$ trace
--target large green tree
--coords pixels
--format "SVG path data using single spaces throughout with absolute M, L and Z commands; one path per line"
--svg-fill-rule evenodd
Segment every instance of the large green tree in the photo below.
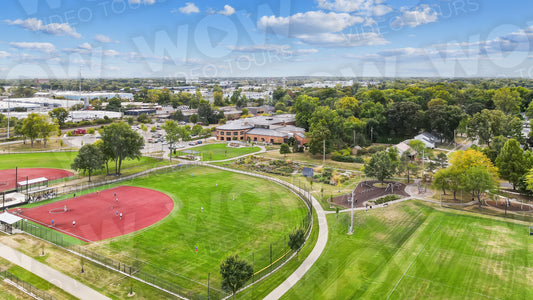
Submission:
M 500 155 L 496 159 L 496 166 L 498 167 L 500 176 L 504 179 L 509 181 L 513 185 L 513 189 L 515 189 L 521 178 L 528 170 L 525 161 L 524 152 L 521 148 L 519 142 L 513 139 L 509 139 L 501 149 Z
M 166 120 L 165 123 L 162 127 L 163 130 L 165 130 L 165 138 L 167 143 L 168 143 L 170 151 L 169 160 L 171 160 L 172 156 L 172 152 L 176 143 L 178 143 L 181 137 L 181 132 L 179 126 L 175 121 L 171 120 Z
M 419 130 L 422 126 L 423 114 L 419 105 L 415 103 L 409 102 L 398 102 L 400 103 L 395 103 L 388 109 L 386 113 L 387 123 L 391 133 L 393 133 L 397 136 L 402 137 L 410 137 L 415 135 Z
M 49 112 L 50 117 L 57 120 L 57 122 L 60 128 L 63 128 L 69 113 L 68 112 L 65 108 L 59 107 L 55 108 Z
M 304 128 L 309 131 L 311 123 L 310 125 L 309 119 L 315 110 L 319 105 L 319 98 L 310 97 L 306 95 L 302 95 L 297 98 L 294 107 L 293 105 L 293 110 L 296 115 L 296 125 Z
M 57 132 L 57 131 L 59 127 L 57 124 L 51 122 L 47 116 L 41 116 L 42 120 L 38 125 L 38 133 L 39 131 L 38 137 L 42 140 L 44 148 L 48 147 L 47 146 L 47 142 L 50 136 L 53 132 Z
M 88 173 L 90 183 L 91 179 L 91 174 L 95 171 L 103 168 L 104 164 L 104 157 L 98 146 L 93 144 L 87 144 L 82 146 L 79 151 L 72 164 L 71 163 L 71 168 L 77 171 L 81 170 Z
M 496 184 L 494 178 L 489 169 L 483 166 L 474 166 L 476 167 L 469 168 L 466 172 L 462 174 L 463 178 L 462 177 L 463 186 L 472 193 L 472 196 L 477 198 L 481 207 L 482 204 L 481 195 L 486 191 L 494 188 Z
M 460 122 L 464 117 L 462 110 L 458 106 L 444 105 L 435 105 L 429 107 L 426 115 L 430 127 L 427 129 L 434 130 L 440 134 L 446 140 L 450 141 L 454 141 L 454 135 L 455 131 L 458 127 Z
M 364 173 L 368 176 L 377 178 L 382 184 L 385 179 L 390 178 L 396 173 L 397 164 L 392 160 L 388 152 L 384 151 L 379 151 L 372 155 L 370 160 L 364 167 Z
M 111 111 L 120 111 L 122 106 L 120 98 L 114 97 L 110 99 L 109 98 L 108 106 L 107 104 L 106 110 Z
M 516 91 L 510 89 L 506 87 L 504 87 L 495 91 L 495 92 L 492 98 L 494 105 L 506 115 L 511 115 L 518 112 L 520 108 L 521 101 L 520 93 Z
M 222 279 L 221 288 L 224 290 L 232 293 L 234 299 L 237 291 L 252 277 L 253 273 L 253 269 L 251 265 L 246 261 L 238 257 L 238 255 L 231 255 L 226 258 L 220 265 L 220 272 Z
M 141 151 L 140 151 L 144 144 L 143 138 L 136 132 L 132 130 L 128 124 L 123 122 L 118 123 L 114 123 L 104 127 L 102 134 L 102 139 L 113 160 L 115 160 L 115 166 L 116 174 L 120 174 L 121 167 L 123 159 L 140 159 L 141 155 Z
M 46 119 L 41 115 L 36 113 L 30 113 L 23 121 L 21 130 L 25 137 L 30 139 L 31 146 L 33 149 L 34 141 L 38 138 L 41 133 L 42 128 L 45 126 Z

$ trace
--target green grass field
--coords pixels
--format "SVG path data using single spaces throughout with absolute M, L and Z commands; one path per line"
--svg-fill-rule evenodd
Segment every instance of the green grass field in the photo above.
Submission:
M 23 168 L 54 168 L 70 170 L 70 166 L 77 154 L 77 152 L 52 152 L 50 153 L 35 153 L 13 154 L 6 154 L 0 155 L 0 170 L 8 169 L 12 169 L 16 167 Z M 155 167 L 160 165 L 169 164 L 168 160 L 163 161 L 149 157 L 141 157 L 141 160 L 125 160 L 122 165 L 123 173 L 130 174 L 142 171 L 148 168 Z M 97 172 L 96 175 L 105 173 L 105 169 Z M 110 163 L 110 172 L 114 167 L 114 163 Z
M 287 299 L 436 299 L 533 299 L 533 264 L 532 237 L 528 236 L 527 226 L 449 210 L 439 210 L 421 202 L 409 201 L 382 209 L 356 213 L 355 235 L 346 235 L 349 222 L 349 214 L 342 214 L 337 221 L 334 215 L 329 215 L 330 236 L 325 251 L 309 272 L 282 298 Z
M 47 281 L 36 275 L 18 266 L 14 266 L 6 270 L 18 278 L 31 284 L 37 288 L 59 299 L 77 299 L 77 298 L 62 290 L 48 281 Z
M 244 147 L 240 148 L 226 147 L 226 143 L 220 143 L 216 144 L 209 144 L 191 148 L 189 150 L 200 152 L 203 161 L 214 161 L 227 159 L 243 155 L 257 152 L 262 149 L 259 147 Z
M 163 220 L 149 227 L 131 234 L 86 246 L 126 262 L 128 257 L 135 257 L 148 263 L 142 269 L 186 287 L 191 282 L 169 273 L 173 272 L 206 284 L 210 271 L 212 286 L 219 289 L 221 284 L 217 281 L 220 262 L 228 255 L 237 253 L 242 257 L 251 260 L 251 252 L 256 252 L 256 267 L 260 260 L 264 263 L 267 258 L 258 256 L 258 252 L 267 253 L 271 242 L 281 241 L 294 227 L 299 225 L 306 214 L 306 207 L 297 197 L 284 188 L 264 180 L 209 168 L 195 167 L 181 171 L 124 182 L 120 185 L 131 185 L 155 189 L 165 193 L 173 198 L 175 205 L 174 210 Z M 161 268 L 170 272 L 159 272 Z M 200 250 L 195 253 L 195 246 Z M 236 200 L 232 200 L 234 193 Z
M 13 154 L 6 154 L 0 155 L 0 169 L 12 169 L 16 167 L 23 168 L 49 168 L 70 169 L 70 165 L 73 161 L 77 154 L 77 152 L 52 152 L 50 153 L 35 153 Z

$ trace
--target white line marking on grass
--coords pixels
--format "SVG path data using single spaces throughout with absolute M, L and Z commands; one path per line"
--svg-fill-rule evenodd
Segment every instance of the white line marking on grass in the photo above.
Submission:
M 410 268 L 416 260 L 419 255 L 424 249 L 425 247 L 432 237 L 434 233 L 440 226 L 440 223 L 433 231 L 426 241 L 423 246 L 419 251 L 408 267 L 404 272 L 401 277 L 396 284 L 393 289 L 389 294 L 387 298 L 385 299 L 389 299 L 392 294 L 395 290 Z
M 408 277 L 410 277 L 419 280 L 430 282 L 430 283 L 444 286 L 450 288 L 463 291 L 463 289 L 448 285 L 444 283 L 438 282 L 431 280 L 414 276 L 410 275 L 405 275 Z M 472 291 L 470 291 L 471 293 L 488 298 L 494 299 L 498 299 L 499 300 L 500 298 L 490 296 L 480 293 Z

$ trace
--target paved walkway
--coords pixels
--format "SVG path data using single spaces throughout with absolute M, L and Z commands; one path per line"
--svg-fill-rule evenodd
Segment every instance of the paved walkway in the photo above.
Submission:
M 328 240 L 328 226 L 325 212 L 319 202 L 312 196 L 311 197 L 313 206 L 317 214 L 317 218 L 319 229 L 317 241 L 313 249 L 307 258 L 302 263 L 288 278 L 263 299 L 278 299 L 286 293 L 290 289 L 305 275 L 318 259 L 321 255 L 325 248 Z M 291 187 L 295 190 L 300 190 L 294 185 Z M 305 194 L 303 190 L 299 191 L 303 194 Z
M 313 249 L 309 255 L 295 271 L 290 276 L 268 295 L 263 299 L 278 299 L 282 296 L 300 280 L 319 258 L 326 246 L 328 238 L 328 226 L 325 212 L 318 201 L 310 194 L 310 198 L 313 206 L 317 214 L 317 219 L 314 221 L 318 221 L 319 231 L 317 241 Z M 202 164 L 219 169 L 266 179 L 270 181 L 279 183 L 295 191 L 298 191 L 305 196 L 307 192 L 288 182 L 272 177 L 261 174 L 253 173 L 219 166 L 209 165 L 205 162 Z
M 0 256 L 46 280 L 74 296 L 81 299 L 93 300 L 104 299 L 110 299 L 76 280 L 28 256 L 1 243 L 0 244 Z

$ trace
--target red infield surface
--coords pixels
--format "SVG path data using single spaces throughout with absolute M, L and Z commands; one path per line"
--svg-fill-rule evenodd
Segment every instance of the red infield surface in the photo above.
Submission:
M 66 177 L 69 177 L 74 175 L 72 172 L 60 169 L 44 168 L 18 168 L 17 181 L 25 181 L 27 176 L 29 180 L 41 177 L 45 177 L 50 180 L 54 180 Z M 0 170 L 0 192 L 7 190 L 11 190 L 15 189 L 16 185 L 16 169 L 9 169 L 7 170 Z
M 21 217 L 49 226 L 54 219 L 55 229 L 72 236 L 87 241 L 96 241 L 116 237 L 136 231 L 151 225 L 166 217 L 173 209 L 174 203 L 170 197 L 158 191 L 137 187 L 122 186 L 69 199 L 33 208 L 21 210 Z M 74 228 L 73 221 L 77 222 Z M 68 209 L 64 211 L 65 204 Z M 119 217 L 122 212 L 122 219 Z

